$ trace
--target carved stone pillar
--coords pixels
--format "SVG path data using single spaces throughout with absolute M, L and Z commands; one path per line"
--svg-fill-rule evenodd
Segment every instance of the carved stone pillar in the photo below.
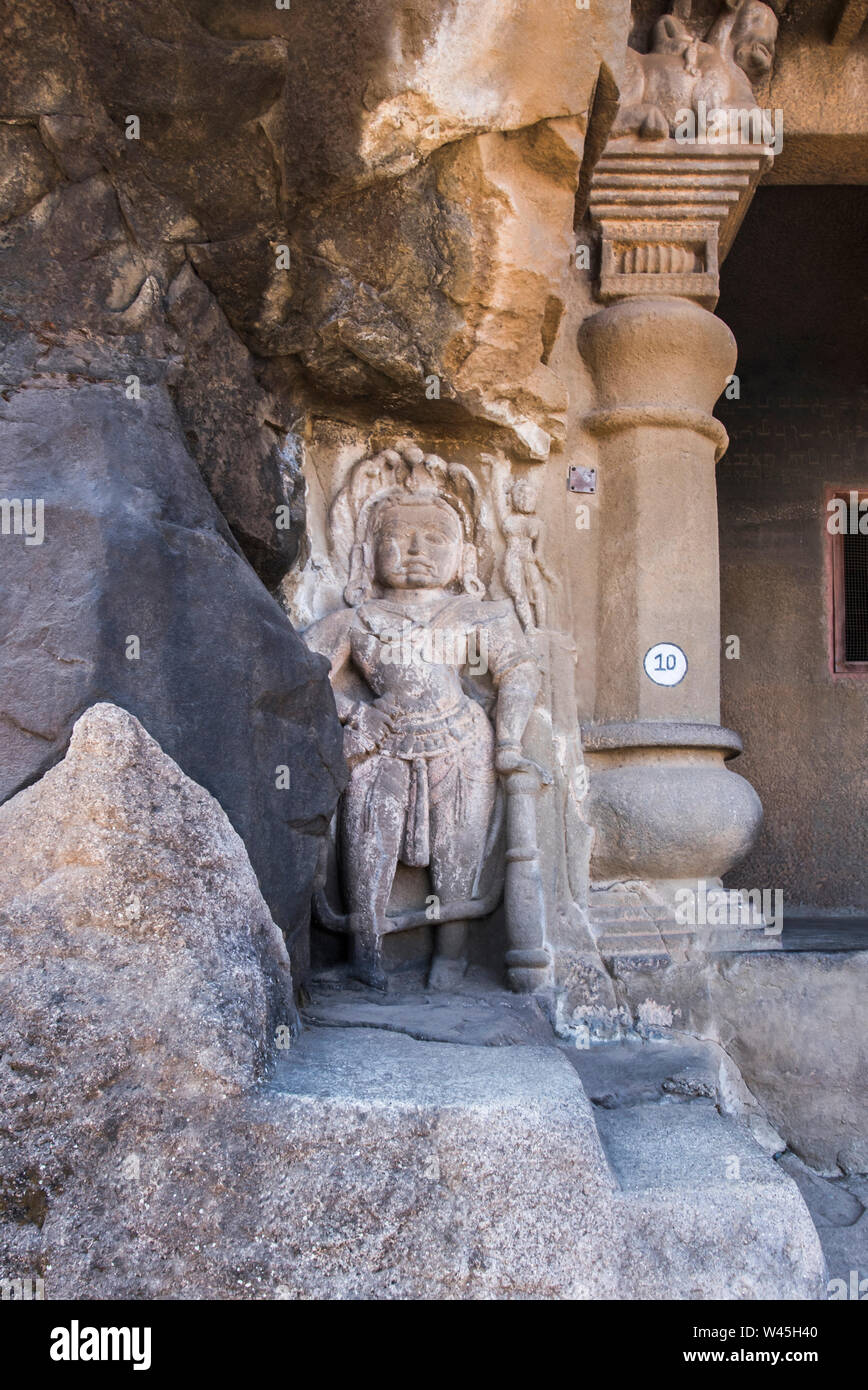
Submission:
M 611 142 L 598 167 L 591 195 L 591 215 L 601 234 L 600 297 L 609 305 L 583 323 L 579 344 L 596 386 L 596 404 L 583 423 L 598 441 L 602 579 L 598 626 L 600 655 L 594 723 L 583 731 L 591 782 L 589 813 L 597 833 L 592 864 L 592 919 L 602 952 L 666 957 L 680 935 L 673 908 L 677 887 L 702 880 L 719 889 L 721 876 L 745 854 L 762 818 L 759 801 L 751 786 L 724 766 L 742 748 L 738 735 L 720 727 L 719 680 L 720 649 L 718 548 L 715 465 L 729 441 L 711 411 L 735 366 L 737 346 L 728 328 L 710 312 L 718 296 L 718 256 L 726 251 L 768 155 L 758 146 L 697 147 L 628 137 Z
M 541 778 L 534 770 L 512 772 L 504 778 L 507 803 L 507 840 L 504 894 L 508 944 L 506 958 L 507 978 L 512 990 L 521 993 L 531 993 L 551 983 L 552 961 L 546 942 L 546 902 L 540 870 L 537 836 L 536 800 L 541 788 Z

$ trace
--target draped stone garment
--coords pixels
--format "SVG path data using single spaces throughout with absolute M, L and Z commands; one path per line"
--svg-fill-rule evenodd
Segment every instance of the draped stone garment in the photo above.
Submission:
M 469 648 L 497 685 L 505 672 L 530 658 L 510 602 L 490 602 L 463 595 L 450 599 L 423 624 L 407 617 L 407 607 L 387 600 L 373 600 L 356 610 L 349 636 L 354 661 L 395 726 L 353 772 L 353 782 L 366 784 L 363 830 L 373 834 L 384 799 L 404 807 L 399 859 L 409 866 L 427 866 L 431 859 L 431 825 L 448 817 L 456 837 L 474 823 L 484 839 L 495 796 L 494 729 L 480 704 L 464 691 L 460 674 Z

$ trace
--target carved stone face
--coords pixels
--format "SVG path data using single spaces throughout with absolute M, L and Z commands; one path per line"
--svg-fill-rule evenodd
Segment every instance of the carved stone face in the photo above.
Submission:
M 733 30 L 734 61 L 755 82 L 770 69 L 774 54 L 778 25 L 776 17 L 769 7 L 761 3 L 747 3 L 740 13 Z
M 374 537 L 374 559 L 376 580 L 384 587 L 398 589 L 446 588 L 458 575 L 461 565 L 463 539 L 460 521 L 451 510 L 438 504 L 421 502 L 390 505 L 383 509 L 378 519 Z
M 536 490 L 532 483 L 525 480 L 520 480 L 514 483 L 512 490 L 512 500 L 515 510 L 524 514 L 533 514 L 536 504 Z

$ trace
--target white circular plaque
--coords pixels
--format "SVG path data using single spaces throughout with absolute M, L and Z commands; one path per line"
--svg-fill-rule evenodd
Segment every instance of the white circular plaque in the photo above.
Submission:
M 644 669 L 647 676 L 658 685 L 667 686 L 675 686 L 683 680 L 688 668 L 687 658 L 683 650 L 674 643 L 662 642 L 651 647 L 646 654 L 644 660 Z

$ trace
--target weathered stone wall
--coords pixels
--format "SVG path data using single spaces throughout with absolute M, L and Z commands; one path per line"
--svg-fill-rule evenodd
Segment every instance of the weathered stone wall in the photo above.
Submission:
M 187 772 L 216 794 L 243 836 L 274 916 L 285 929 L 303 928 L 317 846 L 345 775 L 323 663 L 308 656 L 256 577 L 272 591 L 306 547 L 301 455 L 312 417 L 346 418 L 366 429 L 384 415 L 509 446 L 519 458 L 543 459 L 565 437 L 566 385 L 547 363 L 566 303 L 575 194 L 598 74 L 621 63 L 629 20 L 627 0 L 583 12 L 570 0 L 541 3 L 366 0 L 281 9 L 251 1 L 160 0 L 145 10 L 132 0 L 43 0 L 27 8 L 5 5 L 0 135 L 2 389 L 8 421 L 0 493 L 45 501 L 45 545 L 4 538 L 5 662 L 0 751 L 4 797 L 38 776 L 62 754 L 73 720 L 91 701 L 107 697 L 134 711 Z M 126 637 L 140 638 L 141 658 L 128 659 Z M 285 766 L 293 779 L 288 789 L 275 781 Z
M 868 1099 L 864 1080 L 868 1056 L 868 1038 L 864 1022 L 864 1002 L 868 953 L 768 952 L 721 958 L 709 977 L 712 1030 L 722 1041 L 772 1125 L 805 1162 L 825 1173 L 864 1173 L 868 1167 Z

